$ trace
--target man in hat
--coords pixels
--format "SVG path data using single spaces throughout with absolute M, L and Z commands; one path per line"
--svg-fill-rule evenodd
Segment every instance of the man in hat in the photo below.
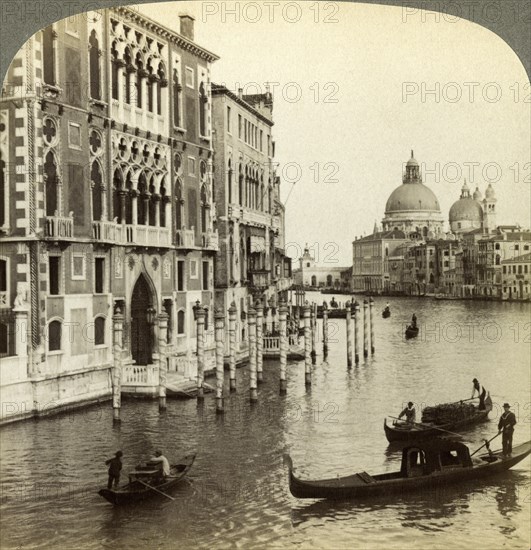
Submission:
M 510 411 L 510 406 L 507 402 L 503 404 L 504 411 L 500 418 L 498 425 L 499 433 L 502 433 L 502 438 L 503 456 L 507 457 L 511 456 L 512 450 L 512 440 L 514 431 L 514 427 L 517 422 L 514 413 Z
M 111 489 L 114 483 L 115 490 L 117 488 L 119 483 L 122 466 L 121 458 L 123 454 L 121 450 L 115 453 L 115 457 L 107 460 L 104 464 L 109 465 L 108 476 L 108 489 Z
M 485 404 L 486 390 L 479 382 L 477 378 L 473 378 L 473 390 L 471 398 L 475 398 L 476 390 L 479 397 L 479 404 L 478 409 L 481 410 L 485 410 L 486 408 Z
M 155 456 L 150 458 L 150 462 L 159 463 L 162 476 L 166 477 L 170 475 L 170 465 L 166 457 L 164 457 L 161 450 L 155 451 Z
M 413 424 L 415 423 L 416 415 L 416 410 L 415 410 L 413 402 L 409 401 L 411 402 L 408 402 L 407 407 L 400 413 L 398 418 L 401 419 L 404 415 L 406 418 L 406 422 L 409 424 Z

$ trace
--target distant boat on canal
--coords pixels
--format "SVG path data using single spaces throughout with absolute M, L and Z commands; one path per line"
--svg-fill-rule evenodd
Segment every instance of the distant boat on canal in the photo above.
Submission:
M 129 474 L 129 483 L 121 488 L 117 489 L 101 489 L 98 494 L 114 505 L 123 505 L 143 501 L 149 498 L 156 497 L 163 497 L 171 500 L 175 500 L 167 492 L 179 484 L 188 473 L 194 462 L 195 458 L 195 454 L 184 456 L 177 464 L 172 465 L 170 469 L 170 475 L 163 479 L 160 475 L 160 472 L 156 465 L 148 463 L 145 465 L 137 467 L 137 469 Z
M 473 459 L 467 446 L 459 442 L 437 438 L 427 442 L 406 446 L 402 451 L 401 467 L 399 471 L 383 474 L 371 475 L 364 471 L 343 477 L 334 477 L 318 480 L 302 480 L 293 475 L 293 466 L 291 458 L 287 454 L 285 458 L 289 468 L 289 488 L 292 495 L 298 498 L 331 499 L 335 500 L 363 498 L 378 496 L 398 495 L 407 491 L 427 492 L 454 483 L 463 482 L 496 474 L 509 469 L 527 457 L 531 452 L 531 441 L 515 446 L 511 457 L 504 457 L 501 450 L 482 455 Z

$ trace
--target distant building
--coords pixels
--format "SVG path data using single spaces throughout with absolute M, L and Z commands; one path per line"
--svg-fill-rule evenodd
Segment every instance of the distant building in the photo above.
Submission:
M 342 267 L 334 265 L 323 266 L 318 264 L 310 252 L 308 246 L 306 246 L 302 256 L 299 260 L 299 268 L 293 271 L 294 285 L 316 288 L 330 288 L 334 289 L 349 288 L 344 286 L 346 283 L 345 278 L 345 271 L 349 269 L 348 267 Z
M 503 299 L 531 300 L 531 253 L 526 253 L 507 260 L 502 260 L 502 295 Z

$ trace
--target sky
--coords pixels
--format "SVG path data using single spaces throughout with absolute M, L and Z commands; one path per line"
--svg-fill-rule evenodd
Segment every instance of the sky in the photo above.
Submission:
M 212 82 L 225 83 L 229 89 L 243 88 L 244 93 L 265 92 L 268 81 L 274 96 L 274 111 L 277 172 L 281 177 L 281 195 L 286 205 L 286 250 L 296 261 L 307 242 L 321 264 L 352 265 L 352 242 L 355 237 L 371 233 L 376 222 L 381 224 L 388 195 L 401 183 L 403 169 L 412 149 L 424 173 L 424 181 L 437 195 L 445 221 L 466 177 L 472 191 L 477 185 L 483 194 L 489 181 L 497 192 L 497 223 L 530 226 L 531 136 L 530 85 L 523 66 L 511 48 L 493 32 L 466 20 L 403 11 L 404 8 L 353 3 L 280 2 L 174 2 L 138 5 L 134 8 L 178 32 L 180 12 L 195 16 L 195 42 L 221 57 L 212 67 Z

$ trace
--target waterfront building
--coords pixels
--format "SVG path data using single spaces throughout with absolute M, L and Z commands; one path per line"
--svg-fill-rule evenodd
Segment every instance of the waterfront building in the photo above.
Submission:
M 531 254 L 529 252 L 510 259 L 502 260 L 502 295 L 503 299 L 531 300 Z
M 215 265 L 216 306 L 225 312 L 234 302 L 237 312 L 237 345 L 240 351 L 247 346 L 246 319 L 248 309 L 259 298 L 266 307 L 266 317 L 274 313 L 280 297 L 287 298 L 287 291 L 291 285 L 291 260 L 285 256 L 284 207 L 280 200 L 280 179 L 275 173 L 274 165 L 273 116 L 273 98 L 269 91 L 263 94 L 243 95 L 240 89 L 237 94 L 223 86 L 213 84 L 212 89 L 214 132 L 214 146 L 215 198 L 217 213 L 217 227 L 220 237 L 220 246 Z
M 110 395 L 112 366 L 121 366 L 123 391 L 155 393 L 161 366 L 180 376 L 193 376 L 195 365 L 188 352 L 195 347 L 195 327 L 192 307 L 197 300 L 208 307 L 208 325 L 212 325 L 214 259 L 218 246 L 213 198 L 210 66 L 218 57 L 194 42 L 194 18 L 182 15 L 179 34 L 128 8 L 113 8 L 61 20 L 32 36 L 14 58 L 4 82 L 0 102 L 0 186 L 3 194 L 0 209 L 0 341 L 2 402 L 17 403 L 2 415 L 16 418 L 34 414 L 43 408 L 54 409 L 95 400 Z M 113 317 L 123 315 L 123 332 Z M 213 356 L 213 342 L 206 345 Z M 159 329 L 167 322 L 169 330 Z
M 299 259 L 299 267 L 293 271 L 294 284 L 298 286 L 303 286 L 307 288 L 319 288 L 334 289 L 349 288 L 344 286 L 344 282 L 345 272 L 350 268 L 346 267 L 336 266 L 335 262 L 327 265 L 321 265 L 310 251 L 310 247 L 306 244 L 302 255 Z M 322 263 L 328 263 L 326 260 Z

